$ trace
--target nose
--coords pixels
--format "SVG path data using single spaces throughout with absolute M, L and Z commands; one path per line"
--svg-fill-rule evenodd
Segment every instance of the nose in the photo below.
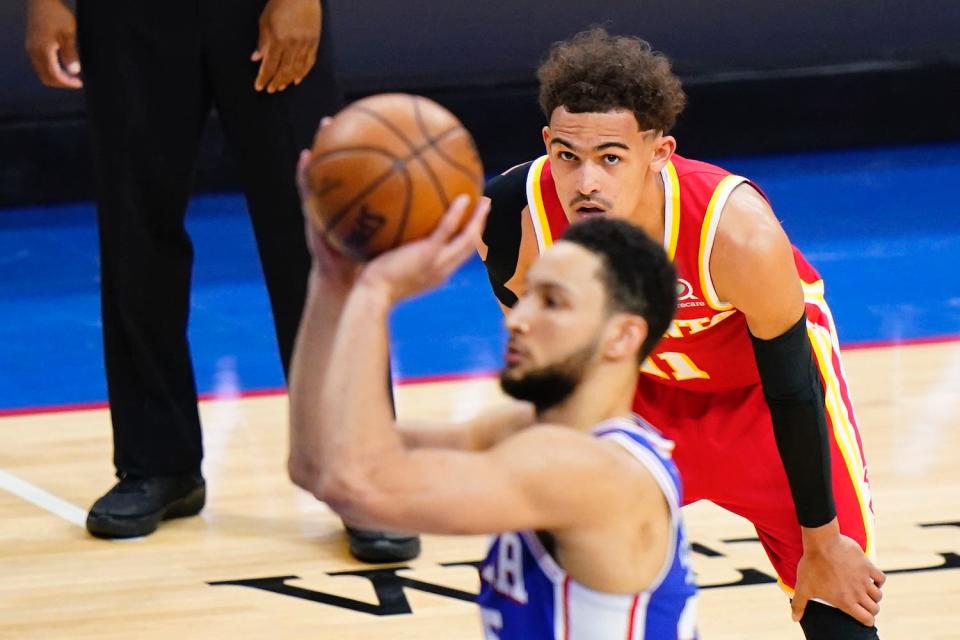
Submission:
M 511 335 L 518 334 L 526 334 L 529 330 L 529 324 L 527 306 L 525 302 L 525 298 L 521 297 L 510 310 L 506 316 L 505 321 L 505 327 Z
M 595 167 L 592 162 L 585 162 L 580 165 L 578 176 L 577 185 L 578 192 L 583 195 L 589 196 L 596 193 L 600 190 L 599 173 L 599 169 Z

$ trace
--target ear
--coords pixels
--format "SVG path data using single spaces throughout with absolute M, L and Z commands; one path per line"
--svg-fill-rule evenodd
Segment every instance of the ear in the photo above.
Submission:
M 610 332 L 604 348 L 604 355 L 608 360 L 619 361 L 626 359 L 636 360 L 636 355 L 640 350 L 648 334 L 648 324 L 641 316 L 625 314 L 617 314 L 612 320 Z
M 659 173 L 670 159 L 676 150 L 676 139 L 672 136 L 658 135 L 654 145 L 654 151 L 650 167 L 653 172 Z
M 546 152 L 549 156 L 550 148 L 551 132 L 549 126 L 544 126 L 542 130 L 542 136 L 545 147 Z

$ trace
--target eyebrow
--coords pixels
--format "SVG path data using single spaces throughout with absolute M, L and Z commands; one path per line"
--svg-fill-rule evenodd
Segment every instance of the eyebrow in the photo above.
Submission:
M 571 288 L 559 282 L 549 280 L 543 281 L 532 281 L 527 280 L 526 287 L 530 290 L 538 290 L 548 292 L 558 292 L 567 295 L 572 295 L 573 291 Z
M 597 146 L 594 150 L 597 151 L 602 151 L 609 148 L 618 148 L 629 151 L 630 150 L 629 146 L 621 142 L 615 142 L 611 141 Z M 551 146 L 557 144 L 565 146 L 576 151 L 580 150 L 579 148 L 563 138 L 555 137 L 550 141 Z

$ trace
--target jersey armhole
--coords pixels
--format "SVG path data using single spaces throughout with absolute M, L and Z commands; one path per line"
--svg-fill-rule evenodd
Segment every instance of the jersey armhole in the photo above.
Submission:
M 600 435 L 602 439 L 610 440 L 622 447 L 638 461 L 650 474 L 657 484 L 667 503 L 669 514 L 670 539 L 667 550 L 660 569 L 649 587 L 645 591 L 652 593 L 661 585 L 671 569 L 679 542 L 682 520 L 680 498 L 678 490 L 665 466 L 660 458 L 650 450 L 641 445 L 628 435 L 619 430 L 615 430 Z
M 744 183 L 751 184 L 745 177 L 734 175 L 729 175 L 722 179 L 715 189 L 707 206 L 701 229 L 698 262 L 699 277 L 705 301 L 711 308 L 717 311 L 727 311 L 733 309 L 733 305 L 728 302 L 720 300 L 713 283 L 710 268 L 710 261 L 714 242 L 722 215 L 723 209 L 734 189 Z

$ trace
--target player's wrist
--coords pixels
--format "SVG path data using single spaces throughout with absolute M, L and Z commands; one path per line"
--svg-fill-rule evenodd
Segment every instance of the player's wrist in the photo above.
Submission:
M 816 552 L 827 548 L 835 544 L 839 539 L 841 534 L 839 528 L 838 521 L 836 517 L 824 525 L 816 527 L 805 527 L 801 526 L 801 530 L 803 547 L 805 552 Z
M 322 267 L 315 259 L 311 268 L 309 279 L 309 291 L 322 296 L 327 300 L 340 298 L 346 299 L 353 287 L 356 280 L 356 274 L 345 271 L 332 274 L 330 269 Z
M 353 295 L 362 299 L 371 311 L 378 309 L 388 309 L 395 303 L 398 296 L 392 283 L 387 279 L 369 269 L 363 271 L 355 285 Z

